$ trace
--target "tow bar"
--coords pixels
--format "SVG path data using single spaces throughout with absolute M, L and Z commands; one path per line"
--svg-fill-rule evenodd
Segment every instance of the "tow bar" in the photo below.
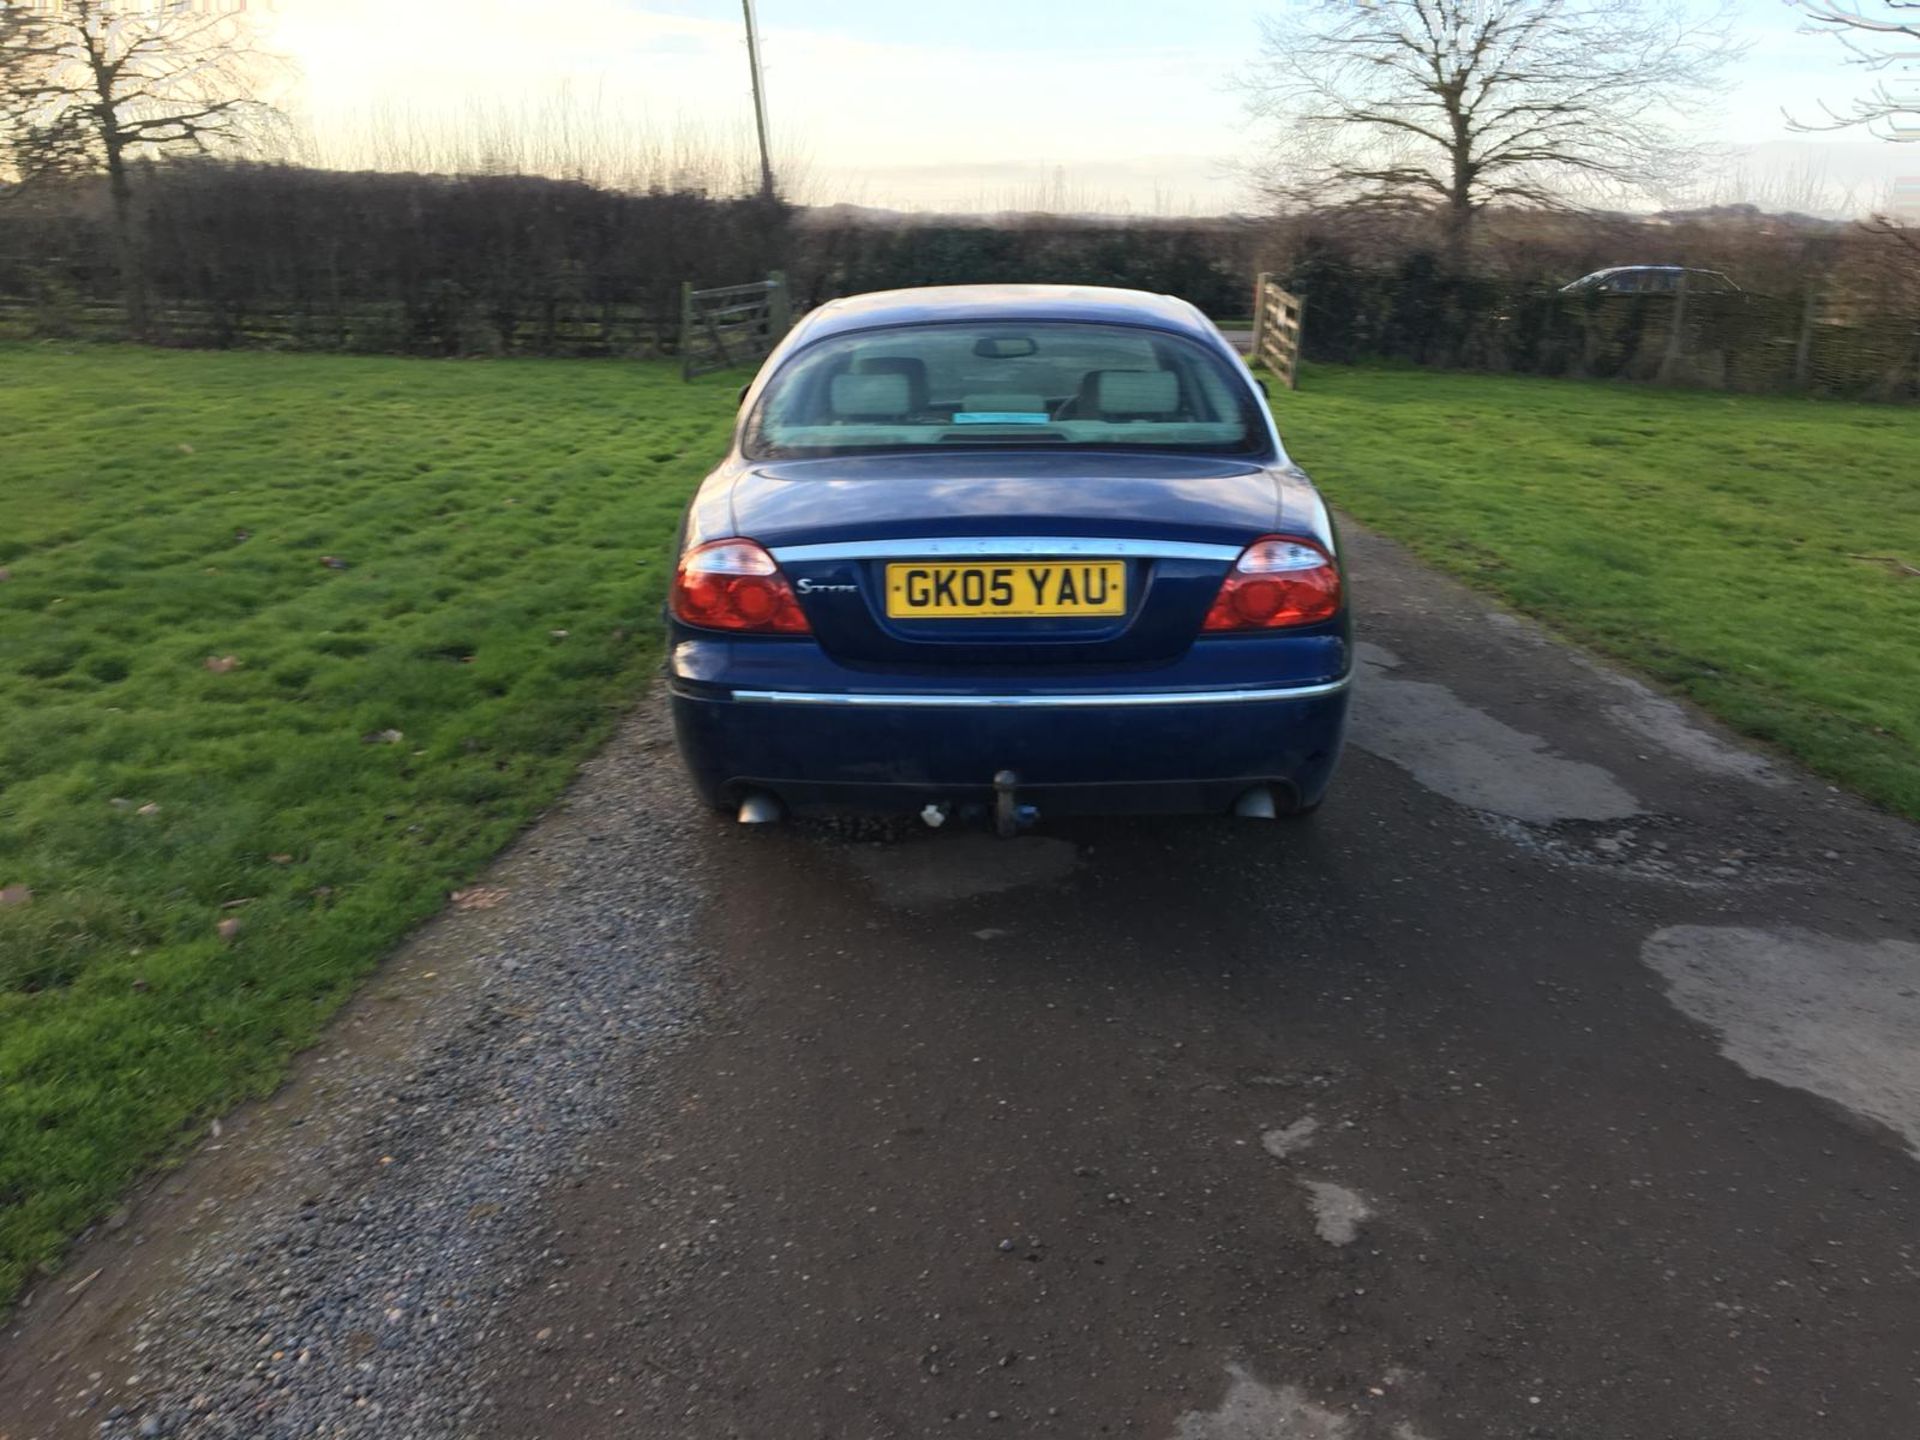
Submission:
M 1013 838 L 1023 829 L 1030 827 L 1037 822 L 1040 814 L 1036 806 L 1018 803 L 1016 792 L 1019 782 L 1017 774 L 1009 769 L 996 772 L 993 781 L 994 794 L 993 813 L 995 831 L 1000 838 Z

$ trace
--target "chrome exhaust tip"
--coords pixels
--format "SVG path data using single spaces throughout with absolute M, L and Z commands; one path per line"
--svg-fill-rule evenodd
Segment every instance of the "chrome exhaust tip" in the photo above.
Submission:
M 1241 794 L 1234 804 L 1233 813 L 1236 817 L 1270 820 L 1276 819 L 1279 813 L 1274 794 L 1270 787 L 1262 785 L 1251 787 Z
M 737 823 L 751 825 L 777 823 L 784 817 L 783 807 L 777 798 L 765 792 L 750 792 L 741 802 L 737 814 Z

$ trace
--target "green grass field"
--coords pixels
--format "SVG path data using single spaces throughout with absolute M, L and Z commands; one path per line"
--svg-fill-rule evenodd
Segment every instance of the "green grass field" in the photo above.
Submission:
M 1920 567 L 1920 410 L 1521 378 L 1313 367 L 1294 394 L 1278 391 L 1274 406 L 1290 449 L 1337 505 L 1435 563 L 1696 700 L 1747 734 L 1779 744 L 1829 776 L 1909 818 L 1920 818 L 1920 579 L 1899 566 Z
M 0 893 L 0 1008 L 0 1302 L 148 1166 L 235 1098 L 265 1090 L 370 966 L 551 799 L 656 665 L 666 554 L 685 496 L 726 444 L 737 377 L 683 385 L 670 367 L 608 363 L 450 362 L 0 346 L 0 750 Z
M 142 1173 L 235 1099 L 267 1090 L 363 973 L 550 800 L 654 666 L 667 547 L 683 498 L 724 444 L 737 378 L 683 385 L 669 368 L 604 362 L 472 362 L 0 346 L 0 1007 L 0 1302 Z M 1920 560 L 1920 415 L 1909 411 L 1470 376 L 1319 369 L 1276 403 L 1290 444 L 1338 503 L 1436 561 L 1655 675 L 1892 807 L 1920 816 L 1920 582 L 1862 554 Z

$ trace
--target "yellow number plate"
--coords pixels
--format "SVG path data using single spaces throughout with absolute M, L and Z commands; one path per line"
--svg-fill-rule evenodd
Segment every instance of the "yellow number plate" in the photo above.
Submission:
M 887 615 L 900 619 L 981 617 L 1118 616 L 1126 612 L 1126 562 L 1117 560 L 1083 562 L 896 563 L 886 566 Z

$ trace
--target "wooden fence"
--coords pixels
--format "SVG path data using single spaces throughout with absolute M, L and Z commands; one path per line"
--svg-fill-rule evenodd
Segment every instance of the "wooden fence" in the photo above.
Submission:
M 150 304 L 148 340 L 164 346 L 338 351 L 369 354 L 547 356 L 586 358 L 653 358 L 677 353 L 679 317 L 666 305 L 572 299 L 547 303 L 530 299 L 514 309 L 461 296 L 447 295 L 414 301 L 346 300 L 310 307 L 264 298 L 257 308 L 160 296 Z M 71 297 L 19 297 L 0 294 L 0 340 L 66 339 L 130 340 L 124 306 L 114 300 Z
M 1346 364 L 1401 363 L 1430 368 L 1665 383 L 1672 386 L 1756 393 L 1806 393 L 1892 403 L 1920 400 L 1920 295 L 1864 291 L 1830 278 L 1778 295 L 1750 292 L 1569 293 L 1551 285 L 1481 277 L 1410 276 L 1399 273 L 1327 268 L 1312 276 L 1310 294 L 1316 321 L 1305 351 L 1315 362 Z
M 1290 389 L 1297 388 L 1297 371 L 1303 336 L 1304 299 L 1281 288 L 1269 272 L 1258 276 L 1255 294 L 1253 335 L 1250 356 L 1252 363 L 1267 365 Z
M 680 349 L 684 379 L 764 360 L 791 325 L 791 301 L 786 275 L 776 271 L 763 282 L 701 290 L 683 284 Z
M 1296 279 L 1293 294 L 1262 275 L 1250 357 L 1292 386 L 1304 343 L 1315 361 L 1355 365 L 1386 361 L 1431 368 L 1638 381 L 1752 393 L 1789 392 L 1898 403 L 1920 401 L 1920 297 L 1825 276 L 1785 294 L 1566 294 L 1551 286 L 1482 277 L 1430 277 L 1330 267 Z M 215 302 L 158 292 L 151 297 L 149 340 L 165 345 L 423 355 L 480 355 L 681 360 L 683 342 L 693 353 L 692 372 L 757 362 L 788 327 L 791 303 L 781 279 L 697 294 L 692 318 L 668 286 L 650 288 L 642 275 L 600 287 L 563 274 L 537 278 L 495 295 L 454 282 L 420 279 L 402 294 L 359 295 L 308 275 L 294 276 L 285 293 L 267 292 Z M 0 254 L 0 340 L 129 339 L 124 311 L 105 287 L 6 286 Z M 1311 337 L 1301 327 L 1306 297 L 1316 312 Z

